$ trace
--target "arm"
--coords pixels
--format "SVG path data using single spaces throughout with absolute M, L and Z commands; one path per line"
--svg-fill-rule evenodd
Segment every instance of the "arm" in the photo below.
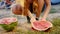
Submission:
M 40 15 L 43 7 L 44 5 L 44 0 L 38 0 L 38 11 L 36 13 L 36 17 L 38 17 L 38 19 Z
M 28 15 L 31 19 L 30 20 L 32 24 L 33 22 L 37 20 L 35 18 L 29 10 L 28 9 Z
M 51 6 L 50 0 L 45 0 L 46 6 L 43 17 L 45 20 L 50 10 Z
M 32 18 L 34 17 L 30 11 L 29 9 L 28 11 L 28 15 L 31 19 Z

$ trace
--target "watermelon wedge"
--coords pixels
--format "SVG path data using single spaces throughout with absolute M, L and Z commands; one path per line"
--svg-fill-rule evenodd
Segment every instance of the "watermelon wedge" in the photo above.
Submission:
M 10 24 L 17 21 L 17 19 L 12 17 L 8 17 L 10 18 L 4 18 L 0 19 L 0 24 Z
M 32 23 L 32 27 L 37 30 L 39 31 L 43 31 L 47 30 L 47 29 L 52 27 L 52 23 L 51 23 L 48 21 L 36 21 Z
M 8 17 L 10 18 L 4 18 L 0 19 L 0 26 L 2 26 L 2 28 L 8 32 L 13 31 L 17 25 L 18 22 L 16 18 L 12 17 Z

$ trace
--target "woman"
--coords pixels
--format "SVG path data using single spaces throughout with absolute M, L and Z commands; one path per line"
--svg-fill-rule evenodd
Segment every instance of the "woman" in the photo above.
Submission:
M 50 0 L 23 0 L 23 1 L 22 0 L 16 0 L 16 3 L 17 5 L 14 6 L 14 7 L 12 8 L 12 10 L 14 14 L 20 15 L 22 14 L 24 15 L 27 16 L 28 22 L 30 22 L 30 17 L 33 22 L 35 20 L 35 18 L 39 18 L 39 17 L 43 9 L 42 9 L 44 5 L 45 4 L 46 6 L 44 10 L 44 15 L 43 15 L 42 19 L 47 19 L 45 18 L 48 14 L 49 12 L 51 7 L 51 3 L 50 3 Z M 31 12 L 32 12 L 36 14 L 36 17 L 33 17 Z M 23 2 L 21 3 L 21 2 Z M 22 3 L 24 3 L 22 4 Z
M 50 0 L 27 0 L 28 3 L 29 1 L 29 7 L 28 7 L 30 11 L 35 13 L 36 15 L 36 20 L 38 20 L 41 13 L 44 8 L 44 14 L 42 18 L 45 19 L 45 16 L 49 15 L 48 14 L 50 10 L 51 6 Z M 30 21 L 30 18 L 27 16 L 28 21 Z M 45 9 L 44 6 L 44 5 L 46 5 Z M 47 14 L 47 15 L 46 15 L 46 14 Z

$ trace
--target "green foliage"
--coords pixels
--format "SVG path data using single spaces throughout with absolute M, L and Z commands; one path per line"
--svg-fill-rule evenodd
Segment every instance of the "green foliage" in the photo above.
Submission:
M 0 24 L 4 30 L 6 30 L 8 32 L 14 30 L 14 29 L 17 25 L 17 22 L 13 22 L 15 23 L 12 23 L 8 25 L 4 24 Z
M 52 22 L 54 25 L 55 26 L 60 26 L 60 18 L 53 18 Z

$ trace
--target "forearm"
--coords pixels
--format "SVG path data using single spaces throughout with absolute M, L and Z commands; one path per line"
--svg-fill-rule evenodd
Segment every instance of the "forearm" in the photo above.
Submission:
M 30 18 L 30 20 L 31 24 L 37 20 L 35 18 L 29 10 L 28 9 L 28 15 Z
M 28 9 L 28 15 L 31 19 L 32 18 L 34 17 L 30 11 Z
M 51 5 L 47 5 L 47 6 L 44 12 L 43 18 L 46 19 L 47 16 L 51 8 Z

